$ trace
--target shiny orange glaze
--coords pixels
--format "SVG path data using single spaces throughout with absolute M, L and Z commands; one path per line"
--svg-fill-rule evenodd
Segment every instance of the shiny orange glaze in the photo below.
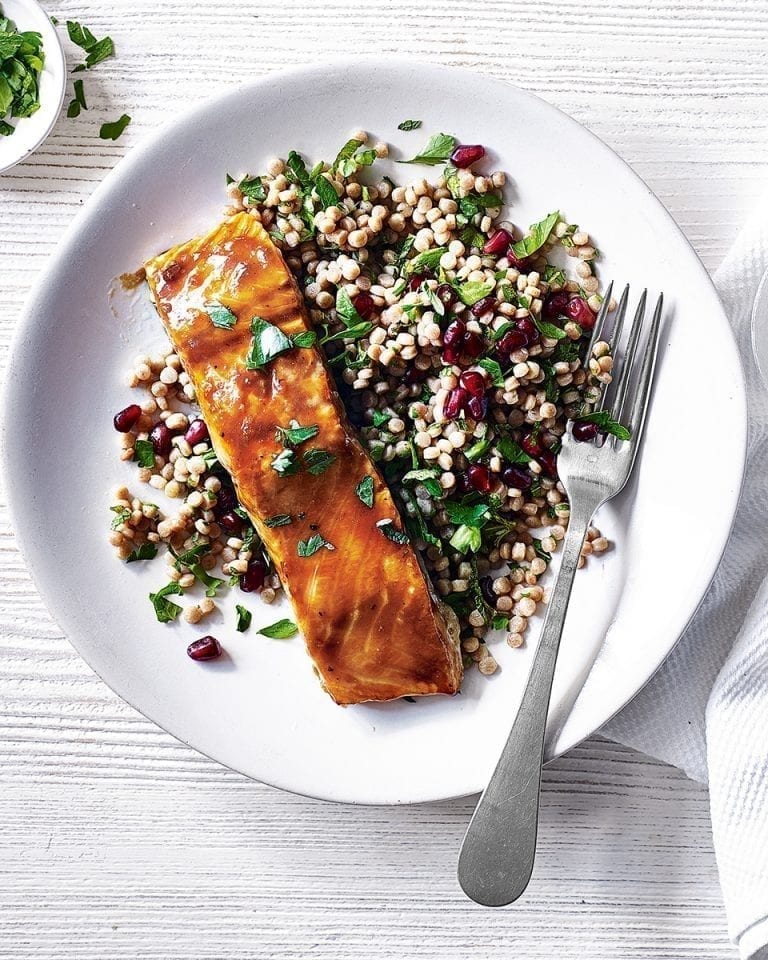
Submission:
M 390 493 L 350 427 L 318 348 L 295 348 L 273 360 L 264 370 L 247 371 L 245 361 L 251 341 L 250 322 L 257 315 L 292 336 L 309 328 L 301 295 L 277 248 L 254 217 L 239 213 L 204 236 L 179 246 L 146 263 L 147 278 L 161 319 L 193 384 L 218 457 L 231 474 L 241 503 L 261 536 L 291 598 L 307 647 L 327 690 L 339 704 L 457 691 L 463 674 L 454 613 L 436 602 L 411 544 L 396 545 L 382 534 L 375 522 L 391 518 L 398 530 L 403 527 Z M 282 478 L 271 465 L 282 446 L 275 438 L 275 428 L 294 421 L 320 427 L 318 435 L 298 448 L 298 457 L 311 446 L 330 451 L 337 460 L 319 477 L 305 472 Z M 239 318 L 234 328 L 215 328 L 203 306 L 213 301 L 227 306 Z M 300 558 L 296 544 L 317 532 L 336 547 Z M 356 484 L 367 474 L 375 479 L 374 509 L 367 508 L 355 494 Z M 294 517 L 291 525 L 269 528 L 263 520 L 284 512 Z

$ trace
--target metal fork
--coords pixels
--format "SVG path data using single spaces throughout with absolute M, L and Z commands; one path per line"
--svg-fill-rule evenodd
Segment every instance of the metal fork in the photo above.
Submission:
M 608 390 L 601 384 L 594 410 L 605 410 L 632 432 L 629 440 L 598 436 L 593 442 L 577 442 L 572 435 L 572 421 L 566 428 L 557 462 L 559 476 L 570 501 L 570 517 L 559 571 L 552 589 L 545 622 L 517 717 L 488 786 L 483 793 L 470 822 L 459 857 L 458 878 L 465 893 L 476 902 L 489 906 L 503 906 L 516 900 L 527 887 L 534 865 L 546 721 L 557 655 L 577 566 L 588 527 L 596 510 L 623 489 L 633 468 L 644 427 L 657 355 L 663 298 L 659 295 L 641 356 L 638 351 L 646 309 L 646 290 L 639 300 L 621 360 L 615 357 L 613 382 Z M 618 350 L 630 292 L 626 286 L 618 305 L 611 338 L 614 350 Z M 594 346 L 603 336 L 611 293 L 610 286 L 597 317 L 586 357 L 591 358 Z

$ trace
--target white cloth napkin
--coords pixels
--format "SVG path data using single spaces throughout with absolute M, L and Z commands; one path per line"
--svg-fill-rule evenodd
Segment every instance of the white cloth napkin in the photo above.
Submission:
M 768 196 L 739 235 L 735 245 L 715 275 L 715 283 L 733 326 L 746 374 L 749 416 L 749 439 L 746 476 L 733 530 L 718 572 L 702 604 L 669 659 L 640 695 L 603 729 L 604 735 L 682 768 L 691 778 L 709 782 L 714 841 L 731 937 L 744 958 L 768 958 L 768 578 L 768 389 L 760 378 L 751 350 L 750 315 L 758 283 L 768 264 Z M 713 469 L 717 467 L 717 441 L 713 436 Z

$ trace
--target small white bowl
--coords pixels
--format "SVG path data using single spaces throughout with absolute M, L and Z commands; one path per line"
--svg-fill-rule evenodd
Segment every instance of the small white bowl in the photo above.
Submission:
M 56 30 L 48 15 L 36 0 L 0 0 L 3 15 L 13 21 L 19 31 L 36 31 L 42 35 L 45 58 L 44 68 L 40 78 L 40 108 L 30 117 L 12 121 L 17 128 L 12 135 L 0 138 L 0 175 L 29 156 L 49 135 L 60 113 L 66 90 L 67 76 L 65 55 Z

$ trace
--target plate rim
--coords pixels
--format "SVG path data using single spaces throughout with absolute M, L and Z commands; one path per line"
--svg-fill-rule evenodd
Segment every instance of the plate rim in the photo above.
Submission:
M 23 496 L 12 463 L 13 458 L 8 442 L 9 412 L 13 405 L 16 380 L 13 374 L 14 362 L 26 330 L 36 323 L 35 301 L 44 295 L 47 279 L 62 263 L 71 237 L 78 232 L 81 222 L 89 218 L 113 183 L 124 176 L 164 139 L 216 104 L 220 106 L 241 96 L 243 92 L 278 84 L 283 80 L 326 76 L 335 66 L 313 62 L 275 71 L 220 91 L 203 101 L 194 104 L 174 118 L 155 127 L 122 157 L 96 187 L 65 230 L 29 291 L 10 339 L 7 364 L 2 387 L 3 413 L 0 419 L 0 463 L 4 477 L 11 526 L 24 561 L 47 611 L 77 653 L 106 686 L 141 715 L 174 738 L 209 759 L 248 778 L 296 795 L 329 802 L 369 806 L 392 806 L 437 802 L 475 795 L 479 791 L 429 794 L 400 800 L 384 799 L 380 800 L 340 798 L 287 785 L 278 777 L 266 780 L 222 761 L 169 730 L 125 695 L 117 691 L 91 664 L 78 643 L 79 629 L 67 612 L 53 614 L 39 583 L 47 579 L 38 568 L 18 521 L 23 509 L 17 506 Z M 746 390 L 743 360 L 739 352 L 733 330 L 711 276 L 688 238 L 663 203 L 638 173 L 610 146 L 585 125 L 542 97 L 505 79 L 480 70 L 427 60 L 421 66 L 440 72 L 457 74 L 508 86 L 518 95 L 558 114 L 561 120 L 590 137 L 605 154 L 622 165 L 630 176 L 639 183 L 673 230 L 685 242 L 703 282 L 714 296 L 738 374 L 733 384 L 733 401 L 738 407 L 738 484 L 729 507 L 729 521 L 713 551 L 711 569 L 698 599 L 678 636 L 672 641 L 629 697 L 596 727 L 579 734 L 547 755 L 546 762 L 550 762 L 598 732 L 648 685 L 677 645 L 700 606 L 715 576 L 730 536 L 744 481 L 748 433 Z M 350 64 L 370 66 L 372 70 L 394 74 L 413 67 L 411 61 L 401 56 L 381 58 L 358 55 L 347 59 Z

